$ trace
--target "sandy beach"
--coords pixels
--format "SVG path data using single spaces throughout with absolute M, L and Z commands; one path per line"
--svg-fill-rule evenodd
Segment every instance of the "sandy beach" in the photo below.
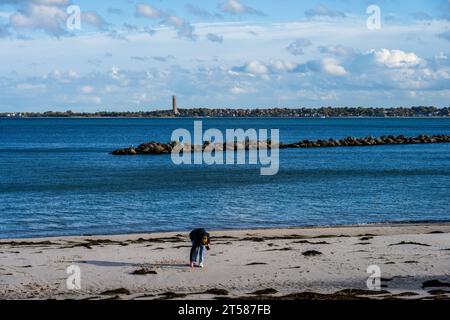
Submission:
M 212 249 L 207 252 L 205 268 L 189 268 L 188 263 L 190 241 L 186 232 L 121 235 L 44 238 L 0 240 L 0 299 L 209 299 L 232 298 L 273 299 L 450 299 L 450 223 L 430 224 L 387 224 L 359 226 L 221 231 L 212 231 Z M 381 273 L 381 291 L 368 290 L 366 283 L 369 275 L 366 268 L 371 265 L 379 266 Z M 80 290 L 68 290 L 66 282 L 68 277 L 67 268 L 72 265 L 78 266 L 81 273 Z

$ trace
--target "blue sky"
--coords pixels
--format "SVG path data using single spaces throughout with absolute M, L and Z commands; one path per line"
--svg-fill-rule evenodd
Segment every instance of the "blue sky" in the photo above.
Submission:
M 386 107 L 420 105 L 450 106 L 450 0 L 409 1 L 403 0 L 358 1 L 354 0 L 316 1 L 281 0 L 188 0 L 184 1 L 168 0 L 143 1 L 121 0 L 104 1 L 36 0 L 0 0 L 0 112 L 61 110 L 87 111 L 156 110 L 170 107 L 171 94 L 176 94 L 181 107 L 262 107 L 379 106 Z M 69 30 L 66 21 L 70 18 L 66 10 L 71 5 L 79 6 L 81 14 L 81 29 Z M 380 29 L 368 29 L 366 22 L 370 15 L 366 11 L 369 5 L 378 5 L 381 14 Z

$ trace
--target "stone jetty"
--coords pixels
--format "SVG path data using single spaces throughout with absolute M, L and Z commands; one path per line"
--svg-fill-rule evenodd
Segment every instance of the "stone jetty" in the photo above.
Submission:
M 394 136 L 393 135 L 377 137 L 367 137 L 361 138 L 349 137 L 338 140 L 334 139 L 324 140 L 303 140 L 288 144 L 279 143 L 278 147 L 281 149 L 292 148 L 314 148 L 337 147 L 349 147 L 368 146 L 391 145 L 416 144 L 450 143 L 450 135 L 443 134 L 439 135 L 421 135 L 414 137 L 406 137 L 402 135 Z M 115 155 L 164 154 L 169 154 L 173 150 L 187 152 L 201 152 L 208 148 L 213 149 L 217 151 L 222 150 L 231 150 L 269 149 L 277 146 L 268 141 L 255 141 L 235 142 L 229 145 L 226 143 L 217 143 L 213 144 L 207 141 L 200 145 L 181 144 L 175 141 L 168 143 L 153 142 L 144 143 L 136 147 L 132 147 L 115 150 L 110 154 Z

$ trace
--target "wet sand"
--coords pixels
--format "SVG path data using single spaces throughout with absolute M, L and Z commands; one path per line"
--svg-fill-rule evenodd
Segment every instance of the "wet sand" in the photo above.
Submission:
M 189 268 L 188 263 L 190 241 L 186 232 L 45 238 L 0 240 L 0 299 L 229 299 L 450 299 L 450 223 L 433 223 L 429 224 L 387 224 L 360 226 L 220 231 L 212 231 L 212 245 L 206 256 L 205 268 Z M 67 268 L 72 265 L 78 266 L 81 273 L 81 290 L 68 290 L 66 282 L 68 277 Z M 366 283 L 370 275 L 367 271 L 369 265 L 377 265 L 381 272 L 381 290 L 369 290 Z

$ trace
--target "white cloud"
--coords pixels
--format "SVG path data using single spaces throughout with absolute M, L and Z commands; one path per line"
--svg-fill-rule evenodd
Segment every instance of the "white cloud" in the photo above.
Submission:
M 255 9 L 244 4 L 241 1 L 237 0 L 228 0 L 224 2 L 223 2 L 219 5 L 219 9 L 223 12 L 229 14 L 237 15 L 240 14 L 264 15 L 264 13 L 259 10 Z
M 22 29 L 41 29 L 53 35 L 59 35 L 65 32 L 64 25 L 67 15 L 65 8 L 61 6 L 61 3 L 55 3 L 51 1 L 46 2 L 44 1 L 31 1 L 21 10 L 16 12 L 10 16 L 10 25 L 15 28 Z
M 298 66 L 297 64 L 293 62 L 280 60 L 275 60 L 277 61 L 273 62 L 271 66 L 274 71 L 281 72 L 288 72 L 293 70 Z
M 44 31 L 53 36 L 61 36 L 68 33 L 66 22 L 69 16 L 65 9 L 72 3 L 68 0 L 23 0 L 12 3 L 17 7 L 18 10 L 9 15 L 9 24 L 11 28 L 19 30 L 21 29 L 40 30 Z M 101 29 L 107 23 L 94 11 L 82 11 L 82 21 Z
M 378 49 L 380 50 L 372 50 L 373 55 L 376 62 L 381 65 L 384 65 L 390 68 L 405 68 L 417 66 L 423 63 L 423 60 L 414 53 L 413 52 L 409 53 L 399 50 Z
M 176 30 L 179 37 L 182 38 L 186 38 L 192 40 L 196 40 L 198 36 L 195 33 L 195 28 L 188 22 L 182 18 L 178 16 L 168 13 L 162 11 L 147 4 L 137 4 L 136 7 L 136 16 L 143 17 L 154 20 L 155 19 L 161 19 L 161 23 L 172 27 Z M 154 34 L 153 30 L 146 27 L 149 34 Z
M 100 29 L 103 28 L 106 24 L 102 17 L 99 16 L 96 12 L 92 11 L 85 11 L 87 12 L 82 12 L 82 21 L 87 23 L 95 27 Z
M 261 62 L 259 61 L 250 61 L 245 67 L 245 71 L 250 74 L 252 75 L 259 76 L 267 75 L 269 72 L 269 70 L 267 66 Z
M 77 72 L 73 71 L 64 72 L 57 70 L 53 70 L 53 71 L 43 75 L 42 78 L 43 80 L 48 81 L 46 80 L 62 83 L 70 83 L 79 78 L 79 76 Z
M 136 6 L 136 16 L 144 17 L 152 19 L 157 19 L 162 17 L 162 12 L 159 10 L 147 4 L 141 3 Z
M 337 60 L 331 58 L 327 58 L 322 60 L 321 64 L 322 64 L 323 71 L 328 74 L 335 76 L 343 76 L 347 75 L 347 72 L 343 66 L 341 66 Z

